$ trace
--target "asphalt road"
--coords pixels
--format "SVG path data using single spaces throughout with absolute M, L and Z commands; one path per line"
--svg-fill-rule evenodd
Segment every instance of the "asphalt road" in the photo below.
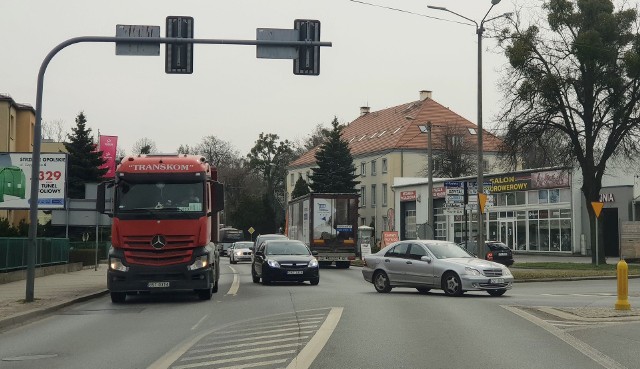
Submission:
M 569 307 L 610 308 L 616 301 L 615 280 L 532 283 L 518 284 L 503 297 L 495 298 L 485 293 L 467 293 L 459 298 L 446 297 L 439 290 L 422 296 L 412 289 L 395 289 L 389 294 L 379 294 L 363 280 L 359 267 L 346 270 L 322 269 L 320 285 L 280 284 L 265 286 L 252 283 L 249 263 L 230 265 L 224 260 L 220 290 L 209 302 L 201 302 L 192 294 L 135 296 L 122 305 L 113 305 L 107 296 L 72 306 L 40 321 L 0 334 L 0 368 L 43 368 L 286 368 L 292 362 L 302 368 L 576 368 L 640 368 L 640 321 L 568 321 L 549 313 L 544 307 Z M 630 280 L 631 306 L 638 307 L 640 303 L 640 279 Z

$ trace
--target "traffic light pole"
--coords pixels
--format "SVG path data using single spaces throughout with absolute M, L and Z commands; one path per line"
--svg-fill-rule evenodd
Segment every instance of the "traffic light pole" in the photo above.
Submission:
M 39 178 L 41 150 L 41 134 L 42 104 L 44 77 L 47 67 L 55 55 L 66 47 L 80 43 L 92 43 L 171 44 L 204 44 L 227 45 L 272 46 L 296 47 L 325 46 L 332 47 L 332 42 L 308 41 L 249 40 L 223 39 L 164 38 L 160 37 L 117 37 L 83 36 L 66 40 L 52 49 L 43 60 L 38 73 L 36 99 L 36 119 L 34 127 L 34 139 L 33 143 L 30 200 L 30 208 L 29 240 L 27 250 L 27 272 L 25 302 L 34 302 L 35 264 L 36 260 L 37 242 Z

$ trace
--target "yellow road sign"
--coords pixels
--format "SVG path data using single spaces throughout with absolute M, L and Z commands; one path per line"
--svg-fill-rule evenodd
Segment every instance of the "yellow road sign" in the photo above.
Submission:
M 602 208 L 603 208 L 604 204 L 603 202 L 591 202 L 592 207 L 597 218 L 599 218 Z
M 487 199 L 487 195 L 483 193 L 479 193 L 478 196 L 478 201 L 480 209 L 480 213 L 484 213 L 484 210 Z
M 249 233 L 252 234 L 256 231 L 255 230 L 253 227 L 250 227 L 248 230 Z

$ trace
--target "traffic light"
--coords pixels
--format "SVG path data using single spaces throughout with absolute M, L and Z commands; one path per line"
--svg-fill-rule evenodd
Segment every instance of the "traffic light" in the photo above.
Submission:
M 193 43 L 186 43 L 175 44 L 167 43 L 165 54 L 165 72 L 168 74 L 193 74 Z M 194 38 L 194 21 L 193 17 L 174 16 L 168 16 L 166 19 L 166 38 Z
M 319 75 L 320 71 L 320 46 L 300 46 L 298 49 L 298 57 L 294 61 L 294 75 Z M 320 21 L 316 20 L 303 20 L 299 19 L 294 21 L 294 29 L 299 31 L 299 41 L 320 41 Z

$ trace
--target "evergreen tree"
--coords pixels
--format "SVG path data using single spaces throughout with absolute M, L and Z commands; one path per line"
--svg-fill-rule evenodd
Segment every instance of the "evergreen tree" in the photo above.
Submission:
M 93 183 L 100 182 L 107 171 L 107 168 L 102 169 L 98 168 L 105 163 L 101 151 L 97 151 L 91 135 L 91 129 L 86 127 L 86 117 L 81 111 L 75 119 L 76 127 L 72 128 L 72 134 L 67 135 L 69 142 L 64 144 L 68 154 L 68 170 L 67 181 L 68 197 L 73 198 L 84 198 L 84 187 L 85 183 Z
M 300 176 L 296 182 L 291 196 L 294 199 L 298 197 L 303 196 L 309 193 L 310 193 L 309 186 L 307 182 Z
M 341 128 L 336 117 L 331 123 L 333 128 L 329 133 L 326 141 L 320 147 L 315 155 L 316 163 L 318 167 L 312 168 L 313 173 L 310 177 L 312 181 L 310 186 L 312 191 L 318 193 L 357 193 L 356 186 L 360 181 L 356 181 L 355 168 L 348 144 L 341 136 Z

